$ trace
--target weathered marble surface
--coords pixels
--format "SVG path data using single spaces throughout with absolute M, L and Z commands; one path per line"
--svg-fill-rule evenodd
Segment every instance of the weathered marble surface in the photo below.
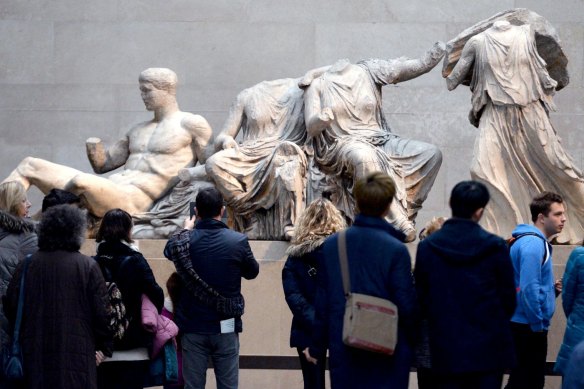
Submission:
M 206 160 L 208 144 L 212 142 L 212 129 L 202 116 L 180 111 L 176 98 L 177 76 L 172 70 L 163 68 L 151 68 L 141 72 L 139 80 L 142 99 L 147 110 L 155 113 L 152 120 L 136 124 L 116 142 L 108 147 L 98 138 L 89 138 L 86 142 L 87 156 L 95 172 L 101 175 L 123 166 L 123 170 L 106 178 L 82 172 L 76 169 L 33 157 L 26 157 L 4 181 L 15 180 L 22 182 L 27 189 L 32 185 L 37 186 L 44 194 L 55 188 L 71 191 L 81 197 L 83 206 L 95 217 L 101 217 L 111 208 L 121 208 L 132 214 L 136 214 L 150 210 L 154 202 L 164 196 L 179 181 L 177 176 L 180 169 Z
M 549 113 L 556 110 L 552 97 L 558 89 L 565 86 L 569 80 L 566 68 L 567 59 L 563 53 L 555 30 L 540 16 L 523 9 L 499 14 L 466 30 L 449 44 L 450 55 L 445 59 L 443 72 L 449 91 L 461 84 L 469 84 L 472 94 L 472 108 L 468 119 L 479 131 L 470 168 L 471 177 L 486 184 L 492 197 L 481 223 L 488 229 L 502 236 L 509 236 L 515 225 L 530 221 L 528 204 L 535 195 L 544 191 L 557 192 L 564 197 L 568 221 L 562 233 L 556 238 L 556 242 L 575 244 L 582 241 L 584 234 L 584 177 L 572 158 L 565 150 L 550 120 Z M 539 53 L 540 48 L 547 55 L 546 62 Z M 459 48 L 461 42 L 466 42 L 461 53 Z
M 232 105 L 222 130 L 215 140 L 216 153 L 211 156 L 205 165 L 208 176 L 213 180 L 228 204 L 235 229 L 246 232 L 250 239 L 285 239 L 294 227 L 295 222 L 304 208 L 306 201 L 305 191 L 308 165 L 307 158 L 303 149 L 307 139 L 303 111 L 303 90 L 298 87 L 298 79 L 282 79 L 271 81 L 265 81 L 240 92 Z M 241 139 L 239 143 L 234 140 L 239 134 Z
M 406 234 L 408 242 L 415 239 L 414 221 L 434 182 L 442 161 L 441 151 L 433 145 L 401 137 L 391 131 L 383 113 L 381 89 L 384 85 L 395 84 L 410 80 L 429 72 L 443 57 L 445 50 L 444 43 L 438 42 L 419 58 L 371 59 L 352 64 L 346 60 L 337 61 L 320 76 L 300 83 L 307 86 L 304 98 L 306 124 L 317 167 L 326 175 L 326 186 L 332 193 L 331 199 L 350 220 L 355 215 L 355 203 L 351 193 L 354 182 L 374 171 L 385 171 L 395 180 L 397 189 L 395 198 L 392 203 L 389 218 L 396 227 Z

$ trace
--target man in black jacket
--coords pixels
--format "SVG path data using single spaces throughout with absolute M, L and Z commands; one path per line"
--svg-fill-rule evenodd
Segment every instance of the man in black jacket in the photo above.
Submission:
M 425 239 L 418 245 L 414 275 L 423 316 L 428 319 L 432 370 L 437 376 L 437 387 L 443 389 L 466 388 L 501 389 L 503 371 L 514 363 L 514 353 L 509 321 L 516 305 L 513 271 L 505 240 L 484 230 L 478 223 L 489 200 L 488 189 L 477 181 L 463 181 L 456 185 L 452 191 L 450 201 L 453 217 L 446 221 L 442 228 Z
M 199 192 L 196 198 L 197 225 L 194 217 L 185 221 L 184 230 L 172 236 L 165 248 L 165 256 L 173 261 L 187 288 L 180 296 L 175 312 L 175 321 L 182 332 L 183 370 L 186 389 L 205 388 L 208 358 L 212 357 L 218 388 L 237 388 L 238 384 L 239 334 L 242 330 L 243 298 L 241 294 L 241 278 L 252 279 L 259 274 L 259 265 L 253 255 L 246 236 L 231 230 L 220 220 L 225 210 L 221 194 L 214 188 L 208 188 Z M 181 254 L 188 254 L 191 260 L 186 263 L 180 261 Z

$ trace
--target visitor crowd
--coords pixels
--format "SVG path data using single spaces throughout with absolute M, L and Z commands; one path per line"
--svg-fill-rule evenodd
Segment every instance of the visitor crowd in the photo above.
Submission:
M 358 212 L 352 226 L 325 196 L 309 204 L 297 222 L 282 275 L 285 299 L 292 313 L 290 346 L 297 349 L 305 388 L 325 389 L 326 353 L 332 388 L 408 388 L 411 367 L 416 366 L 419 388 L 501 389 L 505 373 L 509 373 L 506 389 L 540 389 L 544 387 L 549 329 L 559 293 L 568 324 L 554 370 L 563 376 L 563 389 L 584 388 L 584 247 L 575 248 L 568 260 L 563 279 L 554 279 L 552 241 L 568 222 L 563 197 L 548 191 L 535 196 L 530 203 L 531 223 L 519 224 L 507 240 L 483 230 L 479 223 L 491 198 L 486 186 L 474 180 L 457 183 L 450 195 L 451 218 L 433 218 L 420 233 L 414 269 L 403 233 L 386 221 L 397 189 L 389 175 L 376 171 L 357 181 L 353 189 Z M 205 388 L 209 359 L 213 364 L 218 389 L 239 387 L 239 337 L 245 305 L 240 279 L 255 279 L 260 269 L 245 235 L 230 229 L 223 221 L 225 209 L 222 193 L 212 187 L 197 193 L 195 213 L 169 238 L 163 253 L 177 269 L 166 281 L 167 299 L 150 266 L 132 239 L 132 217 L 124 209 L 112 209 L 104 215 L 96 235 L 96 252 L 93 258 L 79 253 L 87 232 L 87 217 L 76 195 L 55 189 L 44 198 L 40 222 L 34 222 L 28 215 L 31 204 L 19 182 L 0 183 L 0 338 L 0 388 L 42 388 L 125 389 L 161 386 L 168 388 Z M 361 294 L 391 301 L 397 308 L 397 344 L 391 352 L 376 352 L 359 348 L 347 340 L 346 306 L 351 294 Z M 19 350 L 24 376 L 18 380 L 5 375 L 5 356 Z M 345 294 L 340 259 L 342 249 L 346 254 L 350 288 Z

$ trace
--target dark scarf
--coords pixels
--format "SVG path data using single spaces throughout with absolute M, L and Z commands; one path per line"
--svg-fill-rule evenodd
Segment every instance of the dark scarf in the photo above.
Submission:
M 224 297 L 220 294 L 203 280 L 199 276 L 193 268 L 190 256 L 190 230 L 181 230 L 173 235 L 169 241 L 169 257 L 173 262 L 186 287 L 196 299 L 207 306 L 214 308 L 220 314 L 229 317 L 238 317 L 243 315 L 244 311 L 244 298 L 240 293 L 238 297 L 228 298 Z

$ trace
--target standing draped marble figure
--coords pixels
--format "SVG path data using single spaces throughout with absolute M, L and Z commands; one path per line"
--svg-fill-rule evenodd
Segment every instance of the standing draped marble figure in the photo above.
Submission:
M 480 130 L 475 143 L 471 172 L 472 178 L 486 184 L 492 198 L 484 213 L 483 222 L 487 229 L 504 236 L 508 236 L 516 224 L 530 221 L 529 204 L 533 196 L 543 191 L 559 192 L 564 197 L 567 214 L 567 223 L 562 233 L 556 238 L 559 243 L 576 243 L 582 241 L 584 216 L 584 182 L 582 174 L 562 146 L 549 118 L 549 110 L 556 110 L 552 99 L 557 83 L 548 73 L 545 62 L 538 53 L 534 33 L 530 25 L 515 26 L 506 21 L 497 21 L 491 27 L 469 39 L 463 49 L 460 59 L 446 80 L 448 89 L 453 90 L 471 73 L 472 109 L 468 118 Z
M 330 178 L 328 182 L 334 187 L 332 201 L 352 220 L 354 213 L 354 201 L 351 195 L 353 183 L 373 171 L 385 171 L 396 181 L 396 195 L 391 207 L 389 219 L 397 228 L 406 234 L 407 242 L 415 239 L 414 220 L 429 192 L 440 168 L 442 157 L 440 150 L 434 145 L 401 137 L 391 132 L 382 110 L 381 86 L 407 81 L 430 71 L 440 60 L 444 54 L 444 44 L 439 42 L 419 59 L 400 58 L 387 60 L 371 59 L 352 64 L 345 60 L 338 61 L 319 77 L 313 79 L 304 95 L 306 124 L 309 137 L 313 138 L 314 155 L 318 168 Z

